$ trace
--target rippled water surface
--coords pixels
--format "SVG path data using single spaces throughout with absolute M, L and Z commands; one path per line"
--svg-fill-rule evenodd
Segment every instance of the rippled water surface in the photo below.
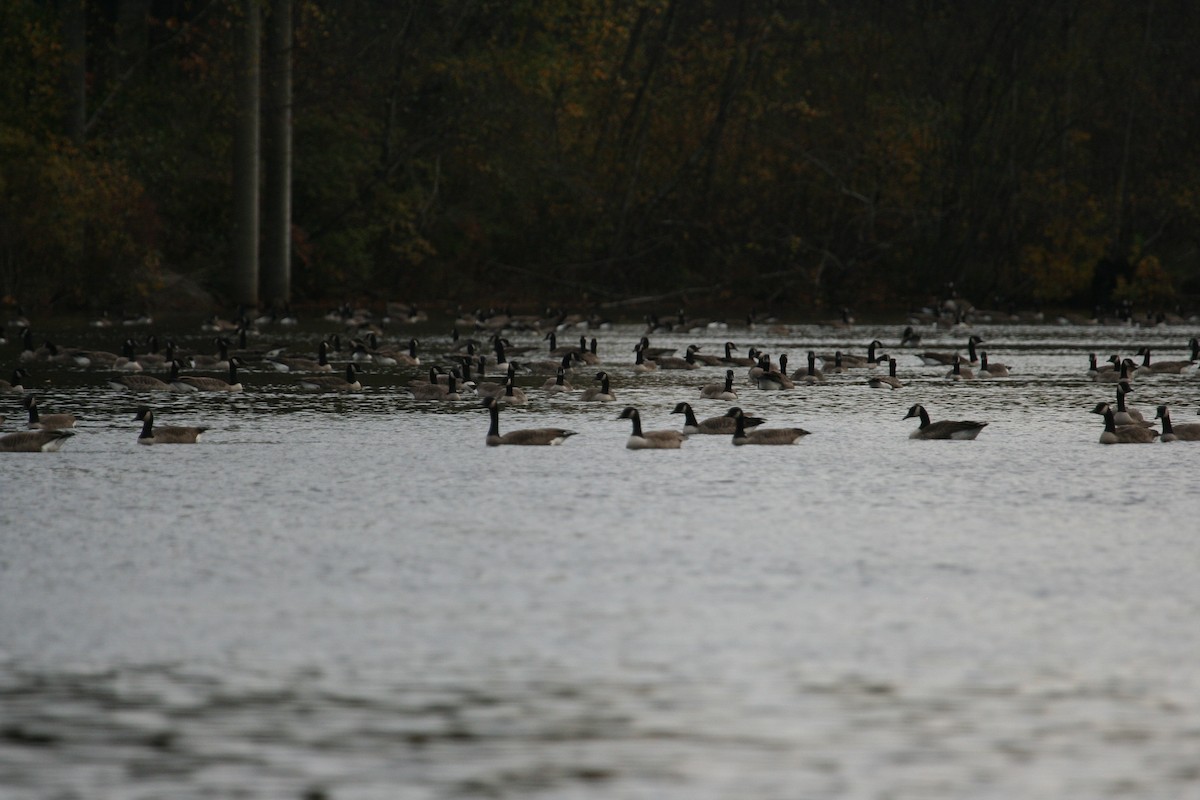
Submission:
M 1011 379 L 951 384 L 898 344 L 895 327 L 748 329 L 654 336 L 654 345 L 759 345 L 801 367 L 805 350 L 862 352 L 878 336 L 899 359 L 903 390 L 868 389 L 862 369 L 782 394 L 750 388 L 737 368 L 738 405 L 778 426 L 801 426 L 813 432 L 794 447 L 734 448 L 726 437 L 693 437 L 678 451 L 627 451 L 623 405 L 638 406 L 646 429 L 678 427 L 673 404 L 688 399 L 703 418 L 732 405 L 698 398 L 698 385 L 721 380 L 723 367 L 635 375 L 632 349 L 641 328 L 619 327 L 594 334 L 620 402 L 596 405 L 539 391 L 544 375 L 518 377 L 531 403 L 502 412 L 501 429 L 557 425 L 579 432 L 560 448 L 485 448 L 486 414 L 475 399 L 453 404 L 416 403 L 402 387 L 425 369 L 368 368 L 359 395 L 314 395 L 248 356 L 244 394 L 136 396 L 107 387 L 103 371 L 30 364 L 42 412 L 71 411 L 83 417 L 77 434 L 59 454 L 0 454 L 0 799 L 14 798 L 952 798 L 1200 798 L 1200 501 L 1195 487 L 1200 443 L 1105 448 L 1091 407 L 1113 391 L 1086 378 L 1087 352 L 1129 354 L 1148 344 L 1158 359 L 1186 358 L 1191 328 L 978 327 L 990 356 L 1014 369 Z M 1135 402 L 1146 412 L 1168 402 L 1177 422 L 1196 421 L 1200 379 L 1194 374 L 1139 379 Z M 976 442 L 912 442 L 905 411 L 918 401 L 936 418 L 988 420 Z M 139 447 L 132 408 L 148 398 L 160 423 L 211 426 L 199 446 Z M 250 346 L 310 349 L 329 326 L 264 332 Z M 52 330 L 62 341 L 114 350 L 126 331 Z M 921 349 L 963 350 L 967 333 L 927 330 Z M 449 344 L 434 330 L 421 332 L 423 358 L 437 363 Z M 18 398 L 0 395 L 6 431 L 22 422 Z M 170 332 L 186 346 L 207 347 L 196 326 Z M 536 334 L 512 332 L 513 345 L 545 346 Z M 21 348 L 0 346 L 5 375 Z M 587 386 L 595 366 L 570 378 Z

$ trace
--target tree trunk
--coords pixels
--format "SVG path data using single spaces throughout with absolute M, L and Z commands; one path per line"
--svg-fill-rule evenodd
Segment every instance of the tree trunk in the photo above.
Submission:
M 117 74 L 122 74 L 136 65 L 145 57 L 149 44 L 148 25 L 151 0 L 120 0 L 117 6 L 117 14 L 115 35 L 117 48 Z
M 274 0 L 267 18 L 266 94 L 264 112 L 263 274 L 262 283 L 264 300 L 278 307 L 290 302 L 291 284 L 291 168 L 292 146 L 292 0 Z
M 233 150 L 233 214 L 232 253 L 234 269 L 233 291 L 237 302 L 252 309 L 258 305 L 259 242 L 260 94 L 260 60 L 261 16 L 259 0 L 242 0 L 241 10 L 244 16 L 236 32 L 238 53 L 237 100 L 237 115 L 235 120 Z

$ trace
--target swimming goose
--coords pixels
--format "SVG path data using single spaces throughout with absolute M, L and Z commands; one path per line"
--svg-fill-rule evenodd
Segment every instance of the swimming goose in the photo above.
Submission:
M 889 374 L 886 376 L 872 376 L 868 378 L 867 382 L 870 387 L 875 388 L 885 388 L 896 389 L 901 388 L 905 385 L 897 378 L 896 372 L 897 368 L 897 362 L 895 358 L 888 358 Z
M 315 361 L 306 357 L 270 356 L 265 359 L 275 370 L 285 372 L 332 372 L 333 368 L 328 360 L 329 346 L 328 341 L 321 341 L 318 346 L 318 357 Z
M 565 381 L 565 370 L 561 365 L 556 372 L 556 378 L 547 380 L 543 385 L 542 389 L 552 394 L 561 393 L 570 393 L 574 388 L 570 383 Z
M 1193 337 L 1189 344 L 1192 350 L 1192 356 L 1190 360 L 1163 361 L 1151 363 L 1151 352 L 1149 347 L 1143 347 L 1138 352 L 1143 355 L 1143 362 L 1138 368 L 1139 372 L 1143 370 L 1153 374 L 1183 374 L 1190 371 L 1195 367 L 1196 361 L 1200 359 L 1200 339 Z
M 643 431 L 638 410 L 633 407 L 626 407 L 617 419 L 632 419 L 632 432 L 626 443 L 627 449 L 679 449 L 687 437 L 682 431 L 666 430 Z
M 151 375 L 138 373 L 122 374 L 110 376 L 107 381 L 110 386 L 117 389 L 128 389 L 135 392 L 152 391 L 178 391 L 171 384 Z
M 457 392 L 456 378 L 452 375 L 448 375 L 445 384 L 437 379 L 443 376 L 437 374 L 435 369 L 431 368 L 431 380 L 427 382 L 411 381 L 408 389 L 414 399 L 426 401 L 456 400 L 461 399 L 461 395 Z
M 900 346 L 904 347 L 909 346 L 919 346 L 921 339 L 921 334 L 915 331 L 911 325 L 906 326 L 901 336 Z
M 1101 383 L 1109 383 L 1130 382 L 1137 369 L 1135 363 L 1130 359 L 1117 359 L 1117 356 L 1113 356 L 1110 360 L 1116 359 L 1120 363 L 1114 363 L 1114 369 L 1109 370 L 1101 369 L 1091 376 L 1093 381 Z
M 178 375 L 179 364 L 177 360 L 172 362 L 172 370 L 168 380 L 178 391 L 226 392 L 240 392 L 244 389 L 237 376 L 237 367 L 243 363 L 239 357 L 234 356 L 229 359 L 229 380 L 208 376 L 196 376 L 186 375 L 182 376 Z
M 843 367 L 856 369 L 865 368 L 874 368 L 880 359 L 876 356 L 876 350 L 883 347 L 883 343 L 876 338 L 867 345 L 867 356 L 860 356 L 846 353 L 842 354 L 841 362 Z M 823 363 L 837 363 L 836 353 L 832 355 L 824 354 L 819 356 Z
M 809 384 L 820 383 L 825 381 L 824 373 L 816 368 L 816 356 L 815 351 L 810 350 L 807 354 L 807 367 L 796 370 L 790 377 L 795 381 L 799 381 Z
M 23 394 L 25 390 L 21 382 L 28 374 L 23 368 L 18 367 L 13 370 L 10 381 L 0 380 L 0 393 L 5 394 Z
M 747 430 L 747 420 L 741 408 L 733 407 L 725 415 L 735 421 L 735 427 L 732 436 L 732 443 L 737 446 L 746 445 L 786 445 L 795 443 L 800 438 L 810 433 L 802 428 L 772 428 L 766 429 L 757 427 L 752 430 Z
M 1132 385 L 1127 381 L 1120 381 L 1117 386 L 1117 406 L 1113 413 L 1117 425 L 1136 425 L 1149 426 L 1153 423 L 1146 420 L 1144 415 L 1139 409 L 1127 405 L 1125 400 L 1126 395 L 1133 392 Z
M 589 342 L 585 336 L 581 336 L 579 350 L 576 357 L 585 364 L 593 366 L 602 362 L 602 359 L 598 356 L 597 351 L 598 342 L 596 338 L 592 337 Z
M 1110 372 L 1115 370 L 1115 363 L 1098 364 L 1096 353 L 1089 353 L 1089 368 L 1087 372 L 1088 377 L 1095 380 L 1097 375 L 1102 372 Z M 1110 362 L 1114 360 L 1115 356 L 1109 359 Z
M 701 387 L 700 392 L 701 397 L 707 399 L 714 399 L 726 401 L 736 400 L 739 397 L 732 387 L 734 374 L 732 369 L 726 371 L 725 381 L 720 384 L 713 383 Z
M 417 354 L 419 342 L 416 338 L 409 338 L 406 351 L 382 350 L 376 349 L 372 356 L 375 363 L 387 366 L 404 366 L 409 367 L 421 365 L 421 360 Z M 368 340 L 375 342 L 375 335 L 371 334 Z
M 635 372 L 650 372 L 658 369 L 658 364 L 653 361 L 646 360 L 645 351 L 640 342 L 635 348 L 635 360 L 633 368 Z
M 1184 423 L 1173 426 L 1167 405 L 1160 405 L 1157 409 L 1156 419 L 1162 419 L 1162 426 L 1161 441 L 1165 442 L 1176 441 L 1200 441 L 1200 423 Z
M 610 388 L 610 379 L 606 372 L 601 371 L 595 376 L 595 380 L 601 383 L 600 387 L 590 387 L 584 390 L 580 398 L 582 401 L 606 402 L 614 402 L 617 398 Z
M 362 386 L 357 377 L 357 366 L 351 362 L 347 364 L 344 377 L 339 375 L 321 375 L 302 378 L 299 382 L 300 387 L 304 389 L 331 392 L 358 392 L 362 390 Z
M 1159 435 L 1158 431 L 1139 425 L 1117 425 L 1113 411 L 1109 404 L 1101 402 L 1090 412 L 1103 415 L 1105 422 L 1105 428 L 1098 441 L 1103 444 L 1134 443 L 1151 443 Z
M 697 369 L 701 366 L 696 360 L 695 355 L 698 348 L 694 345 L 688 345 L 686 352 L 685 357 L 681 358 L 673 356 L 662 356 L 655 359 L 659 369 L 688 370 Z
M 786 373 L 787 355 L 782 353 L 779 359 L 779 367 L 775 368 L 770 365 L 769 357 L 765 354 L 760 357 L 759 369 L 762 371 L 752 379 L 759 389 L 772 391 L 781 390 L 790 390 L 795 388 L 795 384 Z
M 575 431 L 559 428 L 518 429 L 503 435 L 499 434 L 499 405 L 494 398 L 487 397 L 482 401 L 482 405 L 489 409 L 490 417 L 490 425 L 485 442 L 487 446 L 513 445 L 536 446 L 552 446 L 561 445 L 569 436 L 577 435 Z
M 919 404 L 915 404 L 909 410 L 904 419 L 919 417 L 920 421 L 919 427 L 910 434 L 909 438 L 930 440 L 939 439 L 970 440 L 975 439 L 979 432 L 989 423 L 970 421 L 944 421 L 932 422 L 925 408 Z
M 976 377 L 982 378 L 1003 377 L 1009 377 L 1009 370 L 1007 366 L 1001 363 L 989 363 L 986 351 L 980 351 L 980 367 Z
M 948 366 L 953 364 L 956 358 L 961 358 L 957 353 L 935 352 L 924 352 L 919 355 L 926 366 Z M 983 344 L 983 340 L 977 335 L 972 334 L 968 339 L 967 344 L 969 356 L 968 362 L 972 364 L 977 363 L 976 344 Z
M 77 421 L 75 415 L 63 413 L 40 415 L 37 406 L 37 395 L 29 394 L 23 398 L 22 403 L 28 413 L 28 420 L 27 427 L 32 430 L 56 430 L 76 427 Z
M 168 444 L 193 444 L 199 442 L 203 433 L 209 429 L 204 426 L 161 426 L 155 427 L 153 411 L 147 406 L 138 407 L 134 420 L 143 422 L 143 426 L 137 442 L 143 445 Z
M 557 334 L 555 330 L 550 330 L 543 338 L 544 341 L 548 341 L 549 355 L 555 358 L 560 358 L 581 352 L 581 346 L 567 345 L 559 346 L 557 343 Z
M 662 357 L 671 356 L 675 353 L 676 348 L 657 347 L 651 347 L 649 337 L 643 336 L 639 343 L 641 345 L 644 355 L 647 360 L 654 361 Z
M 76 432 L 68 429 L 51 429 L 49 430 L 34 430 L 17 432 L 0 435 L 0 452 L 56 452 Z
M 727 341 L 724 345 L 725 355 L 721 363 L 737 366 L 755 366 L 756 360 L 752 357 L 733 356 L 732 351 L 737 349 L 736 345 L 732 342 Z
M 671 414 L 684 414 L 685 418 L 682 430 L 683 434 L 730 435 L 736 431 L 736 420 L 726 414 L 707 418 L 702 421 L 698 421 L 690 404 L 686 402 L 679 402 L 673 410 Z M 759 426 L 765 422 L 763 418 L 751 417 L 744 417 L 744 427 L 748 429 Z
M 945 378 L 952 381 L 969 380 L 975 379 L 975 372 L 968 367 L 962 366 L 961 360 L 956 354 L 952 369 L 946 374 Z
M 135 372 L 139 372 L 143 370 L 143 365 L 137 358 L 135 350 L 135 341 L 131 338 L 126 338 L 121 346 L 121 353 L 110 362 L 108 362 L 111 368 L 118 371 Z M 98 363 L 105 363 L 108 359 L 102 356 Z
M 515 386 L 513 376 L 510 374 L 506 380 L 504 392 L 494 398 L 499 402 L 510 405 L 524 405 L 528 402 L 526 394 L 523 390 Z
M 508 382 L 515 376 L 516 364 L 509 361 L 504 382 L 482 381 L 477 384 L 475 388 L 476 394 L 481 397 L 498 397 L 506 392 Z
M 216 355 L 206 354 L 194 354 L 190 360 L 192 368 L 197 369 L 223 370 L 228 368 L 229 362 L 229 350 L 230 342 L 224 336 L 212 339 L 219 351 Z

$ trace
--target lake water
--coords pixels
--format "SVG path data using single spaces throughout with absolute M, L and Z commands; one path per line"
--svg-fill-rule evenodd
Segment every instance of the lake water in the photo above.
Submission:
M 632 349 L 641 327 L 594 331 L 619 402 L 599 405 L 537 391 L 544 377 L 520 377 L 531 403 L 502 411 L 501 431 L 554 424 L 579 431 L 560 448 L 484 447 L 488 416 L 475 399 L 451 405 L 414 402 L 401 387 L 421 369 L 369 368 L 362 393 L 343 397 L 297 391 L 296 378 L 247 365 L 243 395 L 151 395 L 159 424 L 206 424 L 212 429 L 198 446 L 139 447 L 132 410 L 143 398 L 107 387 L 103 371 L 30 365 L 42 411 L 81 414 L 79 432 L 58 454 L 0 454 L 0 800 L 35 798 L 413 798 L 912 798 L 1200 798 L 1200 496 L 1195 489 L 1200 443 L 1106 448 L 1092 406 L 1114 390 L 1086 379 L 1087 352 L 1130 354 L 1148 344 L 1157 359 L 1185 358 L 1192 328 L 976 327 L 992 360 L 1011 365 L 1011 379 L 953 384 L 897 344 L 899 326 L 718 331 L 653 337 L 653 345 L 757 345 L 801 367 L 806 349 L 862 352 L 878 336 L 897 354 L 903 390 L 871 390 L 862 370 L 789 392 L 759 392 L 736 370 L 739 405 L 775 425 L 811 430 L 795 447 L 733 447 L 727 437 L 691 437 L 679 451 L 627 451 L 623 405 L 638 406 L 646 429 L 680 426 L 674 403 L 688 399 L 702 417 L 724 412 L 731 403 L 699 399 L 697 385 L 722 379 L 724 368 L 634 374 Z M 1177 423 L 1196 420 L 1200 380 L 1195 374 L 1138 379 L 1134 402 L 1146 412 L 1166 401 Z M 937 418 L 989 421 L 976 442 L 912 442 L 905 411 L 919 401 Z M 334 325 L 268 331 L 251 343 L 310 347 Z M 113 350 L 128 331 L 43 330 L 64 342 Z M 963 350 L 967 333 L 928 329 L 920 349 Z M 196 325 L 163 332 L 199 349 L 211 338 Z M 447 337 L 423 330 L 422 358 L 436 361 Z M 1 395 L 6 432 L 22 421 L 18 399 Z M 545 347 L 535 334 L 514 332 L 512 343 Z M 0 347 L 6 376 L 20 347 Z

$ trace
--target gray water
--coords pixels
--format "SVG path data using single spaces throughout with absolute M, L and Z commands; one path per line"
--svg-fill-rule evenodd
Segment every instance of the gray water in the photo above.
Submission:
M 136 396 L 107 388 L 101 371 L 31 366 L 43 410 L 82 414 L 79 432 L 58 454 L 0 454 L 0 798 L 688 798 L 1200 798 L 1199 443 L 1102 447 L 1100 418 L 1087 411 L 1114 391 L 1085 377 L 1087 352 L 1128 354 L 1148 343 L 1158 359 L 1185 357 L 1190 328 L 977 327 L 991 358 L 1011 365 L 1013 378 L 953 385 L 897 345 L 898 328 L 795 328 L 777 333 L 742 328 L 654 338 L 654 344 L 759 345 L 800 367 L 805 349 L 862 351 L 874 336 L 894 347 L 905 389 L 870 390 L 862 370 L 782 394 L 737 385 L 745 411 L 813 432 L 793 447 L 734 448 L 726 437 L 691 437 L 680 451 L 627 451 L 623 405 L 638 406 L 647 429 L 679 426 L 673 403 L 688 399 L 703 418 L 731 404 L 698 399 L 697 385 L 721 380 L 723 368 L 636 375 L 630 367 L 639 327 L 620 327 L 595 334 L 620 401 L 602 405 L 543 395 L 540 377 L 521 377 L 531 404 L 502 412 L 501 430 L 557 424 L 580 432 L 560 448 L 485 448 L 487 414 L 476 402 L 416 403 L 401 387 L 422 369 L 371 368 L 361 394 L 339 397 L 298 392 L 294 377 L 247 368 L 245 394 Z M 1177 423 L 1195 420 L 1200 387 L 1196 374 L 1139 379 L 1135 401 L 1145 412 L 1169 402 Z M 131 411 L 142 398 L 155 404 L 158 423 L 210 425 L 198 446 L 139 447 Z M 934 417 L 989 421 L 976 442 L 912 442 L 905 411 L 921 401 Z M 967 333 L 927 330 L 921 349 L 961 350 Z M 325 328 L 267 332 L 260 340 L 310 346 Z M 115 333 L 76 329 L 58 336 L 112 349 Z M 446 338 L 426 330 L 422 357 L 435 360 Z M 7 431 L 21 421 L 17 398 L 2 396 Z M 541 345 L 535 334 L 512 333 L 513 344 Z M 199 329 L 174 332 L 202 347 Z

